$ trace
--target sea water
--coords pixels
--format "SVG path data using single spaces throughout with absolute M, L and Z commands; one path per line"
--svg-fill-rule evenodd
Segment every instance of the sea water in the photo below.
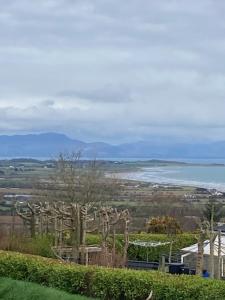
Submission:
M 123 178 L 142 181 L 151 182 L 162 184 L 184 185 L 191 186 L 202 187 L 212 189 L 216 189 L 220 191 L 225 191 L 225 165 L 187 165 L 189 164 L 180 166 L 182 165 L 159 166 L 142 168 L 140 171 L 135 172 L 124 175 Z

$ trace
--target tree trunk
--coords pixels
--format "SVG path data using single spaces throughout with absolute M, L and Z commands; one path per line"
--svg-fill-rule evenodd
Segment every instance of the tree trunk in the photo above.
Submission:
M 209 267 L 210 274 L 210 278 L 214 278 L 214 233 L 213 229 L 214 225 L 213 227 L 214 221 L 214 206 L 212 206 L 211 217 L 210 228 L 211 226 L 210 231 L 210 269 Z
M 113 239 L 112 252 L 112 256 L 113 266 L 115 266 L 116 260 L 116 234 L 115 225 L 113 228 Z
M 34 238 L 35 238 L 36 234 L 36 227 L 35 229 L 36 225 L 36 219 L 34 214 L 31 215 L 30 223 L 30 227 L 31 237 Z
M 87 264 L 86 257 L 86 250 L 85 252 L 86 245 L 86 240 L 87 222 L 87 208 L 88 207 L 84 206 L 80 208 L 80 243 L 81 247 L 80 260 L 81 264 Z
M 73 228 L 71 232 L 71 236 L 72 252 L 72 259 L 74 262 L 78 262 L 79 256 L 79 249 L 77 245 L 77 234 L 76 229 Z
M 126 220 L 125 223 L 124 238 L 125 242 L 124 249 L 123 258 L 123 262 L 124 266 L 126 265 L 127 261 L 127 252 L 129 245 L 129 220 Z
M 72 250 L 72 258 L 74 262 L 78 262 L 79 261 L 79 257 L 80 239 L 80 210 L 78 205 L 75 206 L 77 207 L 73 207 L 72 210 L 72 230 L 71 234 Z
M 39 229 L 39 234 L 42 235 L 43 235 L 43 216 L 41 213 L 39 217 L 38 223 L 39 227 L 38 225 Z
M 46 218 L 46 222 L 45 233 L 48 234 L 49 232 L 49 220 L 47 215 Z
M 63 238 L 63 220 L 61 217 L 59 220 L 59 255 L 61 258 L 62 254 Z
M 222 271 L 222 264 L 221 249 L 221 230 L 219 230 L 218 233 L 218 266 L 217 273 L 216 275 L 217 279 L 221 279 Z
M 204 249 L 204 237 L 203 233 L 200 233 L 200 236 L 198 242 L 198 249 L 196 265 L 196 275 L 202 276 L 203 266 Z
M 55 235 L 54 244 L 55 247 L 58 247 L 58 219 L 56 216 L 54 219 L 54 231 Z
M 104 220 L 103 218 L 102 231 L 102 261 L 103 259 L 102 264 L 106 266 L 108 265 L 108 255 L 107 240 L 109 228 L 109 222 L 107 218 L 105 218 Z
M 169 256 L 169 260 L 168 258 L 169 263 L 171 263 L 172 257 L 172 251 L 173 245 L 173 241 L 170 242 Z

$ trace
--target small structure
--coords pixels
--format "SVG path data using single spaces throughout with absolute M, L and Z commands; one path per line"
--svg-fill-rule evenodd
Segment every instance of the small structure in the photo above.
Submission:
M 65 246 L 61 248 L 56 247 L 52 247 L 52 250 L 55 255 L 60 259 L 68 261 L 73 261 L 72 252 L 72 247 L 67 247 Z M 102 252 L 102 248 L 101 247 L 93 246 L 86 246 L 83 250 L 81 246 L 79 249 L 79 253 L 82 253 L 82 251 L 85 255 L 85 265 L 88 265 L 92 260 L 91 261 L 89 260 L 93 257 L 92 256 Z
M 195 269 L 198 252 L 198 245 L 197 243 L 188 247 L 182 248 L 180 252 L 185 253 L 181 255 L 181 262 L 189 266 L 189 268 Z M 210 268 L 210 240 L 205 240 L 203 245 L 204 249 L 203 262 L 203 269 L 209 270 Z M 225 274 L 225 235 L 221 235 L 221 272 L 222 278 Z M 218 235 L 217 235 L 214 242 L 214 261 L 215 269 L 218 269 L 218 250 L 219 246 Z

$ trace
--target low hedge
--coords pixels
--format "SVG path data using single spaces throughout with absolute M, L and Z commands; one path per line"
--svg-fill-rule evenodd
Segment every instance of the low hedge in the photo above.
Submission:
M 12 252 L 0 251 L 0 276 L 9 277 L 15 279 L 30 281 L 47 286 L 57 288 L 72 293 L 96 297 L 101 299 L 116 300 L 120 300 L 124 299 L 131 300 L 145 300 L 152 289 L 153 291 L 155 300 L 184 300 L 192 299 L 199 300 L 220 300 L 225 299 L 225 282 L 217 280 L 205 279 L 195 276 L 176 276 L 154 271 L 138 271 L 122 269 L 112 269 L 100 267 L 88 266 L 89 267 L 60 262 L 56 260 L 35 256 Z

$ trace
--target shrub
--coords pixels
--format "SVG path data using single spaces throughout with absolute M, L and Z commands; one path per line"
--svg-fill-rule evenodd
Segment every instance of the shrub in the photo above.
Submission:
M 160 217 L 154 217 L 150 219 L 149 220 L 146 225 L 147 225 L 147 232 L 150 233 L 172 234 L 174 234 L 172 235 L 182 233 L 181 227 L 176 218 L 168 216 L 164 216 Z
M 155 300 L 187 300 L 191 299 L 196 300 L 220 300 L 225 299 L 225 283 L 221 281 L 201 278 L 197 276 L 176 276 L 154 271 L 137 271 L 122 269 L 112 269 L 100 267 L 89 267 L 59 262 L 59 261 L 36 256 L 0 251 L 0 276 L 4 276 L 34 282 L 48 286 L 61 289 L 71 293 L 83 294 L 89 296 L 97 297 L 101 299 L 114 300 L 142 300 L 146 298 L 151 290 L 153 290 Z

